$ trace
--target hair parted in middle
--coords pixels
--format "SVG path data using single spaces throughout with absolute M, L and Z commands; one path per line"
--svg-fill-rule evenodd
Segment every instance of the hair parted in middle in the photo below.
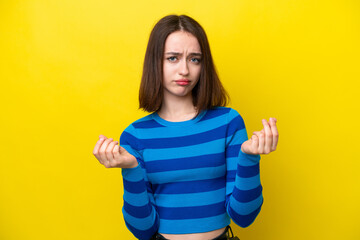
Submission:
M 149 112 L 159 111 L 163 100 L 163 88 L 162 84 L 163 78 L 163 65 L 165 41 L 170 34 L 176 31 L 184 31 L 190 33 L 196 37 L 200 46 L 202 54 L 202 63 L 199 81 L 192 90 L 193 104 L 198 109 L 198 114 L 203 110 L 212 108 L 216 106 L 226 106 L 230 98 L 224 87 L 222 86 L 214 65 L 207 37 L 205 32 L 199 23 L 189 16 L 183 15 L 168 15 L 158 21 L 151 32 L 147 47 L 144 61 L 143 70 L 139 93 L 139 108 Z

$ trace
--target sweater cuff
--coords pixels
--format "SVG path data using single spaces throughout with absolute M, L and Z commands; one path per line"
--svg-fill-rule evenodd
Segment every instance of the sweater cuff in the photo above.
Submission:
M 142 180 L 144 178 L 143 173 L 143 171 L 139 163 L 136 167 L 132 168 L 122 168 L 122 174 L 123 178 L 129 181 L 136 182 Z
M 252 164 L 259 163 L 259 162 L 261 158 L 259 154 L 254 155 L 245 153 L 240 149 L 239 160 L 240 158 L 240 163 L 248 164 Z

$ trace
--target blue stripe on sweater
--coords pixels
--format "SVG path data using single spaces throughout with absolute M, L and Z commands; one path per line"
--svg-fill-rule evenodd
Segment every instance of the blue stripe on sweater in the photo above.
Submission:
M 237 170 L 228 170 L 227 173 L 226 179 L 228 179 L 225 181 L 229 182 L 230 181 L 234 182 L 236 177 Z
M 160 219 L 160 223 L 159 230 L 160 233 L 181 234 L 192 233 L 206 232 L 225 227 L 230 224 L 230 219 L 227 213 L 225 212 L 217 216 L 205 218 L 198 219 L 194 218 L 194 219 L 173 220 Z M 198 223 L 201 219 L 201 224 Z
M 225 143 L 224 139 L 218 139 L 220 140 L 216 140 L 209 142 L 195 145 L 191 146 L 173 148 L 155 149 L 146 149 L 146 151 L 144 151 L 143 155 L 146 160 L 146 164 L 151 161 L 168 159 L 175 158 L 184 157 L 202 156 L 204 153 L 204 149 L 206 149 L 206 153 L 209 154 L 215 154 L 223 152 L 223 150 Z
M 227 170 L 230 171 L 236 171 L 237 164 L 236 164 L 238 160 L 238 159 L 234 157 L 235 158 L 228 158 L 226 159 L 227 165 Z
M 123 178 L 129 181 L 137 182 L 138 181 L 142 181 L 140 180 L 144 179 L 144 172 L 141 166 L 139 164 L 137 167 L 133 168 L 123 168 L 121 169 Z
M 137 182 L 129 181 L 125 179 L 123 179 L 124 186 L 124 190 L 125 190 L 130 193 L 139 193 L 143 192 L 146 188 L 145 181 L 143 179 Z
M 202 133 L 208 131 L 209 129 L 209 125 L 212 125 L 211 129 L 213 129 L 226 125 L 227 120 L 227 116 L 226 115 L 222 115 L 215 119 L 212 119 L 205 122 L 198 123 L 195 125 L 191 125 L 186 127 L 178 128 L 176 127 L 171 129 L 171 131 L 170 132 L 168 128 L 161 126 L 163 127 L 153 128 L 137 128 L 137 132 L 138 130 L 140 137 L 141 135 L 141 140 L 146 139 L 151 139 L 155 136 L 158 138 L 163 138 L 166 142 L 165 138 L 180 137 L 196 134 Z M 152 121 L 156 122 L 155 120 Z
M 138 139 L 131 134 L 126 131 L 123 131 L 123 132 L 120 137 L 120 141 L 121 145 L 128 143 L 131 144 L 131 147 L 136 150 L 138 150 L 142 149 L 140 145 L 137 143 L 139 143 Z
M 248 140 L 247 133 L 245 128 L 239 130 L 235 133 L 227 136 L 226 143 L 229 143 L 229 145 L 241 145 L 244 141 Z
M 233 209 L 236 209 L 237 213 L 241 215 L 246 215 L 250 214 L 256 209 L 260 206 L 263 201 L 263 196 L 261 195 L 255 199 L 251 201 L 244 203 L 239 202 L 233 199 L 232 200 L 231 205 Z
M 148 203 L 148 198 L 147 194 L 149 194 L 145 191 L 141 193 L 136 194 L 130 193 L 125 190 L 124 189 L 124 193 L 123 197 L 124 201 L 130 203 L 134 206 L 143 206 Z
M 150 128 L 148 129 L 155 128 L 166 128 L 166 127 L 151 119 L 148 120 L 140 122 L 137 122 L 133 123 L 133 126 L 138 129 L 145 129 Z
M 247 190 L 239 190 L 235 185 L 232 195 L 238 202 L 240 202 L 244 203 L 252 201 L 262 195 L 262 187 L 260 184 L 259 186 L 253 189 Z
M 241 146 L 240 144 L 235 144 L 237 145 L 231 145 L 226 148 L 226 157 L 238 157 Z
M 156 216 L 156 220 L 154 220 L 154 225 L 148 229 L 142 230 L 140 230 L 131 225 L 125 220 L 126 227 L 133 233 L 135 237 L 141 240 L 150 240 L 152 236 L 156 233 L 159 227 L 159 218 L 160 217 Z
M 228 212 L 233 221 L 238 225 L 244 228 L 248 226 L 254 221 L 256 217 L 259 213 L 261 209 L 263 202 L 262 202 L 260 206 L 255 210 L 252 213 L 244 215 L 239 214 L 230 206 L 229 205 L 229 210 Z
M 224 138 L 224 134 L 226 127 L 226 125 L 220 127 L 204 132 L 201 133 L 178 137 L 167 137 L 165 141 L 164 142 L 164 138 L 162 138 L 142 139 L 142 144 L 147 148 L 155 149 L 174 148 L 189 146 L 200 144 Z
M 202 180 L 224 176 L 224 175 L 226 171 L 225 167 L 226 169 L 225 163 L 224 165 L 216 167 L 212 167 L 195 169 L 190 169 L 174 171 L 170 171 L 153 173 L 148 173 L 147 175 L 150 181 L 154 184 L 159 184 L 184 181 L 185 178 L 188 181 L 193 181 Z
M 127 202 L 124 202 L 123 208 L 124 208 L 127 213 L 134 217 L 139 218 L 145 218 L 149 216 L 150 216 L 151 212 L 151 205 L 147 204 L 143 206 L 133 206 Z
M 216 153 L 214 154 L 208 154 L 200 156 L 189 157 L 185 158 L 181 158 L 167 159 L 155 161 L 148 162 L 146 163 L 147 173 L 152 173 L 166 171 L 192 169 L 206 167 L 213 167 L 220 166 L 224 164 L 224 153 Z
M 248 190 L 253 189 L 259 186 L 260 184 L 260 179 L 259 175 L 256 176 L 248 178 L 242 178 L 242 179 L 235 182 L 236 187 L 240 190 Z M 237 177 L 241 178 L 238 176 L 237 176 Z
M 225 201 L 209 205 L 205 205 L 192 207 L 172 207 L 174 208 L 162 207 L 158 206 L 157 208 L 160 216 L 161 216 L 161 219 L 168 219 L 166 220 L 175 219 L 177 220 L 182 219 L 188 219 L 201 218 L 212 217 L 218 215 L 219 215 L 225 212 Z
M 157 206 L 166 207 L 189 207 L 199 205 L 208 205 L 224 201 L 225 199 L 225 188 L 221 188 L 221 189 L 211 191 L 203 192 L 190 193 L 180 194 L 165 194 L 163 193 L 159 194 L 155 194 L 154 197 L 155 197 Z
M 230 110 L 230 108 L 226 108 L 220 107 L 216 109 L 209 109 L 205 115 L 199 122 L 202 121 L 208 120 L 214 118 L 224 115 L 227 116 L 227 115 Z
M 245 125 L 242 118 L 239 115 L 237 116 L 231 120 L 228 126 L 229 126 L 228 131 L 228 135 L 226 136 L 230 136 L 234 134 L 235 132 L 245 128 Z
M 193 181 L 185 181 L 172 183 L 162 184 L 153 184 L 154 193 L 157 194 L 161 193 L 168 194 L 174 194 L 179 193 L 183 194 L 188 193 L 195 193 L 212 191 L 220 189 L 224 187 L 225 182 L 225 178 L 226 177 L 222 176 L 217 178 Z
M 148 216 L 144 218 L 138 218 L 131 215 L 123 208 L 122 210 L 125 220 L 126 218 L 127 223 L 131 225 L 132 226 L 138 226 L 137 229 L 143 231 L 151 228 L 152 226 L 153 228 L 154 220 L 154 219 L 156 216 L 153 212 Z M 154 211 L 154 209 L 151 210 Z
M 241 166 L 239 165 L 237 169 L 237 175 L 243 178 L 246 178 L 255 176 L 259 174 L 259 164 L 256 164 L 252 166 Z

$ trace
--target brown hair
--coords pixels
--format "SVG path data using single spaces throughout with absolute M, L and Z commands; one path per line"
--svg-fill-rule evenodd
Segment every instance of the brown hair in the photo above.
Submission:
M 172 32 L 179 31 L 189 32 L 196 37 L 201 48 L 202 56 L 202 63 L 200 75 L 198 82 L 192 91 L 193 103 L 198 110 L 198 114 L 203 110 L 211 108 L 215 106 L 226 106 L 230 98 L 220 81 L 215 68 L 211 54 L 210 48 L 206 34 L 200 24 L 190 17 L 185 15 L 168 15 L 159 20 L 154 27 L 151 33 L 147 47 L 144 61 L 142 78 L 139 93 L 139 108 L 149 112 L 159 111 L 163 98 L 163 88 L 162 84 L 163 78 L 163 59 L 165 42 L 167 38 Z

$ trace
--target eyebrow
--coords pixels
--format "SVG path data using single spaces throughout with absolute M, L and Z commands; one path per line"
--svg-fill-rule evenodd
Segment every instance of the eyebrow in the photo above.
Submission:
M 168 52 L 164 54 L 169 55 L 174 55 L 179 56 L 177 55 L 182 55 L 182 53 L 176 52 Z M 198 53 L 192 52 L 194 53 L 190 53 L 189 55 L 202 56 L 202 53 Z

